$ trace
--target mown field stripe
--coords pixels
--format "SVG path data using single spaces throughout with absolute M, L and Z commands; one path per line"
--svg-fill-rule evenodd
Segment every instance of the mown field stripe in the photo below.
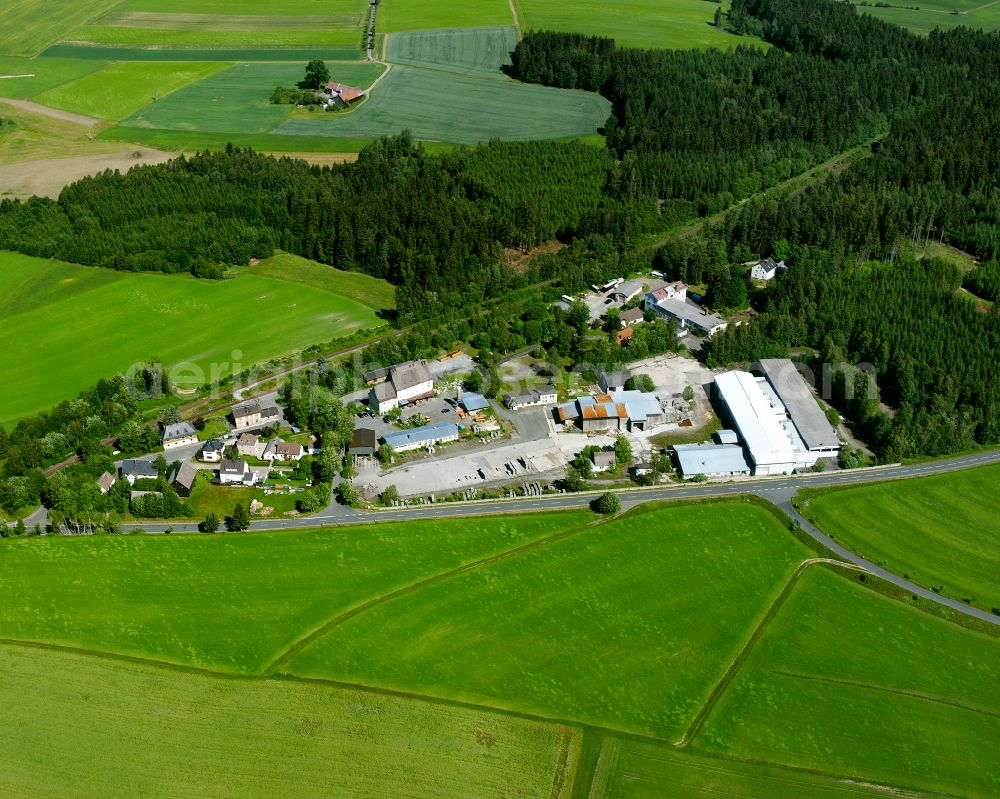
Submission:
M 273 675 L 296 655 L 325 634 L 336 627 L 372 608 L 460 574 L 506 559 L 579 534 L 606 521 L 605 519 L 597 519 L 591 523 L 568 529 L 468 563 L 463 565 L 422 579 L 382 595 L 376 597 L 338 614 L 306 633 L 268 663 L 261 672 L 264 675 Z

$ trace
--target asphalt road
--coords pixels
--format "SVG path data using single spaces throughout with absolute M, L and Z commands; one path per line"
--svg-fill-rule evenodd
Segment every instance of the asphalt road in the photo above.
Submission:
M 933 593 L 854 554 L 818 530 L 796 512 L 791 502 L 796 492 L 803 487 L 833 486 L 903 479 L 947 472 L 1000 462 L 1000 449 L 961 457 L 910 465 L 891 466 L 875 469 L 768 478 L 730 483 L 693 484 L 618 490 L 624 510 L 650 501 L 728 496 L 739 494 L 754 494 L 774 504 L 799 523 L 804 532 L 845 560 L 859 566 L 904 590 L 969 616 L 1000 626 L 1000 617 Z M 277 519 L 252 523 L 251 529 L 282 530 L 425 519 L 513 513 L 586 507 L 597 492 L 590 492 L 465 503 L 444 503 L 374 511 L 361 511 L 337 505 L 334 501 L 323 513 L 301 518 Z M 166 522 L 128 525 L 128 529 L 139 529 L 151 533 L 163 533 Z M 197 523 L 172 523 L 175 532 L 195 532 Z

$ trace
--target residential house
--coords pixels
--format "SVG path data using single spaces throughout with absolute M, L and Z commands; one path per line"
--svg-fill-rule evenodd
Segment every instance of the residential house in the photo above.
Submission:
M 629 327 L 643 322 L 645 318 L 644 313 L 640 308 L 634 308 L 621 312 L 619 319 L 622 327 Z
M 618 346 L 625 346 L 634 334 L 633 328 L 629 326 L 620 330 L 615 333 L 615 340 Z
M 678 336 L 690 329 L 695 329 L 710 337 L 727 327 L 727 322 L 722 318 L 710 313 L 699 305 L 687 299 L 687 287 L 678 280 L 645 295 L 643 303 L 645 310 L 652 311 L 662 318 L 675 320 L 678 326 Z
M 370 389 L 369 403 L 373 410 L 380 414 L 384 414 L 395 408 L 435 396 L 432 376 L 425 360 L 408 362 L 396 365 L 389 369 L 388 378 Z
M 242 433 L 238 439 L 236 445 L 237 453 L 242 457 L 247 457 L 260 458 L 266 445 L 256 435 L 249 433 Z
M 784 261 L 776 262 L 772 257 L 768 257 L 755 264 L 751 269 L 751 278 L 756 280 L 769 281 L 775 277 L 779 269 L 781 270 L 788 269 Z
M 225 447 L 225 443 L 220 439 L 212 439 L 205 442 L 198 456 L 201 461 L 213 463 L 220 462 L 222 459 Z
M 236 430 L 242 430 L 274 424 L 281 420 L 281 411 L 273 401 L 264 401 L 260 399 L 253 399 L 246 402 L 233 406 L 231 412 Z
M 99 489 L 102 494 L 107 494 L 116 481 L 115 476 L 105 470 L 98 479 L 97 482 Z
M 121 471 L 121 476 L 128 480 L 129 484 L 133 486 L 138 479 L 157 479 L 159 475 L 156 468 L 152 462 L 147 460 L 127 459 L 122 462 Z
M 255 475 L 245 460 L 237 460 L 225 459 L 220 463 L 219 476 L 220 483 L 224 485 L 253 485 L 255 481 Z
M 509 394 L 504 397 L 504 403 L 511 410 L 518 410 L 523 408 L 557 403 L 558 395 L 556 389 L 553 385 L 549 384 L 522 394 Z
M 613 469 L 616 464 L 616 456 L 614 451 L 596 451 L 591 454 L 591 459 L 593 466 L 593 471 L 598 472 L 604 472 Z
M 194 487 L 197 476 L 197 471 L 191 463 L 187 462 L 181 462 L 173 472 L 169 481 L 174 490 L 181 496 L 186 497 L 190 496 Z
M 459 430 L 456 424 L 449 422 L 443 422 L 386 434 L 383 439 L 395 452 L 404 452 L 423 448 L 428 449 L 439 443 L 445 443 L 458 440 L 459 436 Z
M 280 461 L 284 462 L 301 460 L 305 453 L 304 447 L 301 444 L 286 442 L 279 438 L 271 440 L 267 443 L 261 455 L 261 459 L 267 461 Z
M 346 106 L 366 96 L 367 92 L 361 88 L 350 86 L 331 80 L 326 85 L 324 94 L 327 100 L 327 104 L 335 106 Z
M 177 423 L 165 425 L 162 436 L 162 445 L 164 450 L 168 450 L 191 444 L 197 443 L 198 439 L 197 432 L 193 426 L 185 421 Z

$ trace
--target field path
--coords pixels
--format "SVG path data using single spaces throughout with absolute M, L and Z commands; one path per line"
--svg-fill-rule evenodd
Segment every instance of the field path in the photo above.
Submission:
M 508 4 L 513 18 L 514 26 L 517 32 L 518 40 L 521 36 L 521 24 L 516 4 L 516 0 L 508 0 Z M 1000 2 L 1000 0 L 996 1 Z
M 771 622 L 783 606 L 801 577 L 809 567 L 819 564 L 834 565 L 844 568 L 865 571 L 862 567 L 832 558 L 814 557 L 800 562 L 743 645 L 682 736 L 672 744 L 676 748 L 683 748 L 688 746 L 701 729 L 748 656 Z
M 522 544 L 514 548 L 490 555 L 443 572 L 416 581 L 362 603 L 329 619 L 301 636 L 284 651 L 279 653 L 263 668 L 262 675 L 271 676 L 301 651 L 335 627 L 374 607 L 455 576 L 541 547 L 582 533 L 605 520 L 597 519 L 591 522 Z
M 105 121 L 91 117 L 53 108 L 27 100 L 15 99 L 0 97 L 0 102 L 25 111 L 85 126 L 100 125 L 105 124 Z

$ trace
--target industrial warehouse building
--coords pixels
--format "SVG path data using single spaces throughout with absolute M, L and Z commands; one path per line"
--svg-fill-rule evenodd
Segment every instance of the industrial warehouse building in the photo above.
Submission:
M 791 473 L 796 470 L 811 468 L 821 458 L 836 455 L 840 445 L 835 432 L 820 409 L 807 384 L 792 362 L 786 359 L 767 359 L 757 365 L 764 376 L 756 377 L 749 372 L 735 371 L 718 375 L 715 380 L 716 394 L 744 450 L 755 475 L 762 476 Z
M 420 449 L 429 449 L 436 444 L 459 440 L 459 429 L 455 423 L 438 423 L 415 428 L 386 434 L 383 439 L 396 453 Z

